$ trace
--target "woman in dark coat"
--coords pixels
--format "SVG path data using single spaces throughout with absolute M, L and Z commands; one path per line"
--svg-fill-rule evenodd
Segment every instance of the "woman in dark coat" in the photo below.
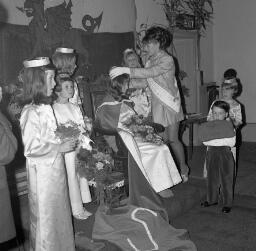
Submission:
M 8 186 L 6 173 L 5 166 L 10 163 L 13 159 L 17 150 L 17 141 L 15 137 L 12 132 L 11 124 L 0 110 L 0 213 L 0 230 L 1 228 L 0 235 L 0 245 L 5 242 L 12 239 L 16 236 L 16 233 L 13 216 L 10 199 L 10 195 Z M 0 85 L 0 105 L 2 98 L 2 88 Z

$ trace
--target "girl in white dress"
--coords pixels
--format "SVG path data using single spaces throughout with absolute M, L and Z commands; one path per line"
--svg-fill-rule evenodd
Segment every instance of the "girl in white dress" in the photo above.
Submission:
M 60 74 L 72 77 L 77 67 L 76 63 L 77 59 L 77 54 L 76 54 L 74 49 L 72 48 L 59 47 L 58 49 L 57 47 L 52 57 L 52 61 L 56 68 L 57 68 L 57 72 L 60 76 Z M 74 95 L 68 101 L 79 106 L 82 112 L 83 112 L 82 106 L 82 102 L 79 94 L 79 90 L 76 81 L 74 81 Z
M 67 190 L 66 173 L 62 153 L 73 151 L 77 143 L 76 140 L 70 140 L 63 142 L 58 139 L 55 134 L 57 127 L 53 111 L 51 105 L 51 96 L 55 83 L 54 79 L 55 73 L 54 68 L 48 66 L 50 62 L 48 58 L 42 58 L 23 62 L 25 68 L 21 74 L 21 78 L 23 82 L 23 95 L 27 105 L 23 109 L 21 115 L 20 122 L 23 144 L 24 142 L 24 154 L 26 158 L 26 165 L 28 180 L 28 191 L 30 218 L 30 250 L 37 251 L 47 250 L 48 251 L 75 251 L 74 237 L 70 207 Z
M 84 178 L 79 178 L 76 172 L 75 168 L 75 164 L 76 152 L 72 151 L 64 155 L 68 179 L 69 193 L 71 203 L 72 213 L 74 217 L 81 220 L 86 219 L 92 214 L 85 210 L 83 206 L 83 202 L 87 203 L 91 201 L 91 197 L 87 180 Z M 55 88 L 55 92 L 57 96 L 57 99 L 53 106 L 54 111 L 58 124 L 62 124 L 66 123 L 71 120 L 77 124 L 81 129 L 85 131 L 85 125 L 83 117 L 81 111 L 78 106 L 68 101 L 74 94 L 74 85 L 73 80 L 69 77 L 57 77 L 57 84 Z M 88 144 L 91 140 L 87 137 L 83 136 Z M 80 190 L 79 184 L 81 179 L 82 185 Z

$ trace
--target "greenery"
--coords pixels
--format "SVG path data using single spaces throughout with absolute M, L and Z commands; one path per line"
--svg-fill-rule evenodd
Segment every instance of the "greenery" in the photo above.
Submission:
M 157 2 L 162 5 L 167 19 L 171 28 L 172 27 L 178 26 L 178 21 L 177 16 L 180 15 L 184 15 L 193 16 L 195 21 L 195 26 L 194 24 L 195 29 L 201 30 L 201 28 L 206 29 L 206 24 L 212 20 L 213 16 L 213 0 L 163 0 L 159 1 L 155 0 Z
M 96 140 L 93 146 L 92 151 L 84 148 L 79 149 L 76 157 L 76 169 L 80 177 L 85 177 L 95 188 L 96 198 L 100 206 L 112 207 L 115 203 L 120 201 L 120 199 L 124 194 L 118 188 L 118 183 L 122 184 L 124 178 L 122 173 L 116 172 L 113 171 L 114 167 L 114 162 L 113 158 L 110 154 L 111 150 L 103 141 L 101 142 Z

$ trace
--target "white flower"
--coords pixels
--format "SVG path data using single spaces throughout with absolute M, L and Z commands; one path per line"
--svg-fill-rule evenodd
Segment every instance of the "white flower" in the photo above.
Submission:
M 104 166 L 105 165 L 101 162 L 97 162 L 96 164 L 96 168 L 99 170 L 102 170 Z
M 80 140 L 80 145 L 81 147 L 90 151 L 92 150 L 92 147 L 90 143 L 93 142 L 90 138 L 84 135 L 81 135 Z

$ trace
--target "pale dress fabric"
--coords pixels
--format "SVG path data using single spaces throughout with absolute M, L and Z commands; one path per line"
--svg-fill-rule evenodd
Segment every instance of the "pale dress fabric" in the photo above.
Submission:
M 96 118 L 99 122 L 102 127 L 107 129 L 117 127 L 119 133 L 124 143 L 138 165 L 141 171 L 149 183 L 157 193 L 171 187 L 181 182 L 182 180 L 176 166 L 168 147 L 164 144 L 162 145 L 158 145 L 148 142 L 144 142 L 138 138 L 134 138 L 132 135 L 122 123 L 124 121 L 129 117 L 135 114 L 133 109 L 132 109 L 126 104 L 122 102 L 118 102 L 110 99 L 108 102 L 104 102 L 97 110 L 96 114 Z
M 151 110 L 151 92 L 148 86 L 147 87 L 147 82 L 143 79 L 131 79 L 129 86 L 129 88 L 135 89 L 132 91 L 129 97 L 130 100 L 134 102 L 134 109 L 137 113 L 138 115 L 142 115 L 145 117 L 146 117 L 150 116 Z M 140 89 L 135 87 L 139 85 L 140 85 Z
M 66 177 L 66 173 L 62 154 L 59 153 L 60 141 L 55 137 L 56 123 L 53 111 L 50 105 L 31 105 L 24 106 L 21 116 L 20 121 L 23 143 L 24 141 L 24 154 L 27 160 L 26 164 L 28 180 L 30 219 L 30 251 L 74 251 L 75 249 L 73 230 L 67 186 Z
M 162 88 L 168 93 L 174 97 L 180 97 L 179 90 L 175 80 L 175 67 L 174 63 L 173 58 L 164 51 L 160 51 L 158 54 L 148 60 L 146 64 L 145 68 L 131 68 L 131 79 L 137 78 L 140 79 L 147 79 L 151 78 Z M 175 112 L 174 110 L 170 108 L 160 99 L 152 93 L 152 113 L 153 121 L 157 123 L 161 124 L 165 127 L 175 124 L 184 119 L 182 108 L 180 106 L 179 112 Z
M 72 211 L 73 215 L 81 214 L 84 210 L 83 207 L 83 203 L 87 203 L 91 201 L 91 197 L 88 184 L 86 178 L 80 177 L 77 174 L 75 166 L 75 162 L 76 153 L 75 151 L 64 154 L 68 180 L 69 194 L 70 198 Z M 62 104 L 58 103 L 54 103 L 53 106 L 54 111 L 58 124 L 65 123 L 70 120 L 83 127 L 85 127 L 83 117 L 80 110 L 78 106 L 68 102 L 69 103 Z
M 69 103 L 70 102 L 76 105 L 80 105 L 78 106 L 82 105 L 82 102 L 79 94 L 79 90 L 78 85 L 76 81 L 74 81 L 74 93 L 73 97 L 69 99 Z

